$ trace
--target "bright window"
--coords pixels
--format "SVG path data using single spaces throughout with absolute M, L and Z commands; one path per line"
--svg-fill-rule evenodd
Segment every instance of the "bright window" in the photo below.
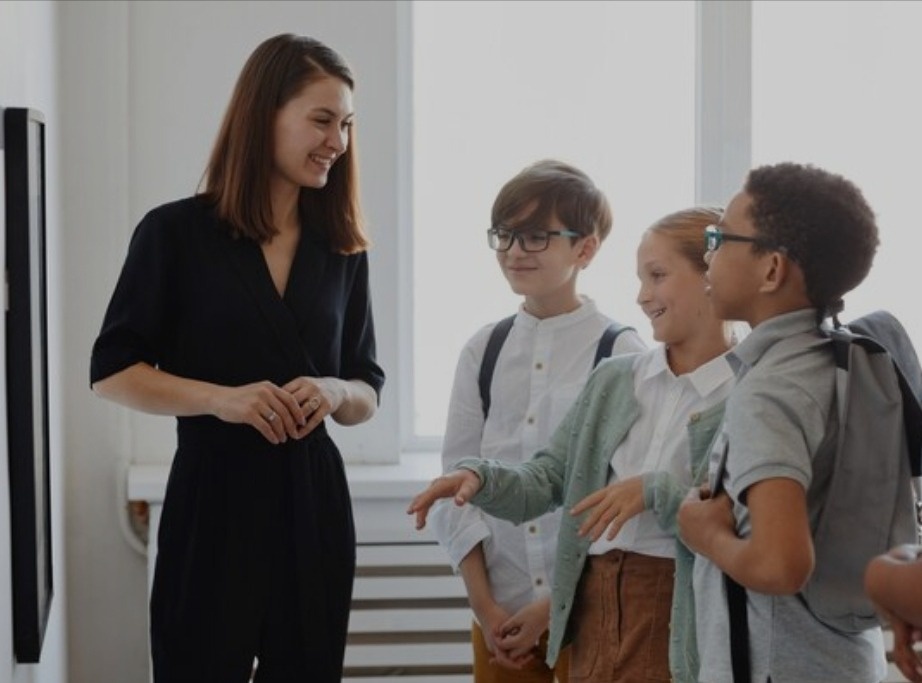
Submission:
M 922 99 L 918 94 L 919 66 L 922 62 L 922 46 L 917 35 L 922 22 L 922 2 L 772 2 L 762 1 L 753 4 L 753 107 L 752 143 L 753 165 L 789 160 L 812 163 L 846 176 L 860 186 L 877 214 L 882 243 L 868 279 L 845 298 L 844 321 L 880 307 L 896 313 L 917 345 L 922 349 L 922 310 L 918 305 L 918 250 L 913 249 L 918 232 L 918 197 L 922 181 L 918 163 L 922 155 L 922 135 L 918 134 L 922 113 Z
M 477 329 L 515 311 L 520 299 L 511 293 L 485 241 L 492 203 L 502 184 L 525 166 L 541 158 L 558 158 L 585 170 L 606 193 L 614 209 L 614 229 L 594 262 L 581 276 L 579 288 L 615 319 L 635 326 L 649 342 L 649 327 L 636 305 L 635 251 L 641 232 L 661 215 L 693 204 L 695 191 L 695 2 L 413 2 L 413 86 L 413 412 L 410 445 L 429 446 L 442 434 L 456 361 L 462 346 Z

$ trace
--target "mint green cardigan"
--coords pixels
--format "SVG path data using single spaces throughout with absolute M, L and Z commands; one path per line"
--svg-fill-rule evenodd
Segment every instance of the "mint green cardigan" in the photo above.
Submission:
M 566 511 L 589 494 L 606 486 L 611 456 L 640 414 L 633 383 L 634 354 L 625 354 L 603 361 L 591 375 L 586 385 L 545 448 L 527 462 L 515 465 L 493 460 L 470 458 L 460 461 L 456 466 L 474 471 L 482 480 L 482 489 L 469 501 L 489 514 L 518 524 L 563 505 Z M 547 663 L 553 665 L 561 649 L 570 639 L 567 626 L 578 582 L 582 573 L 591 540 L 577 534 L 583 516 L 563 514 L 556 553 L 555 580 L 552 588 Z M 683 683 L 697 681 L 698 663 L 692 581 L 693 554 L 678 541 L 670 642 L 670 668 L 674 680 Z M 676 534 L 676 511 L 689 490 L 666 472 L 651 472 L 643 475 L 645 507 L 654 511 L 662 528 Z M 689 417 L 688 427 L 694 485 L 700 484 L 706 477 L 708 447 L 722 419 L 724 405 L 722 401 L 707 410 Z

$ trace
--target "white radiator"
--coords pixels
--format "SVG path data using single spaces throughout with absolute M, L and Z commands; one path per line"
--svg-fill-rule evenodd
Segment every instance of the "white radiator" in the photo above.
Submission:
M 472 616 L 461 577 L 452 572 L 446 554 L 427 530 L 418 533 L 413 527 L 413 519 L 404 512 L 412 495 L 370 497 L 353 487 L 353 504 L 357 541 L 357 566 L 345 661 L 344 683 L 469 683 L 472 679 L 470 632 Z
M 345 660 L 344 682 L 360 683 L 407 681 L 431 683 L 468 683 L 471 679 L 470 611 L 461 579 L 451 573 L 444 551 L 433 543 L 398 543 L 362 543 L 358 545 L 357 570 Z

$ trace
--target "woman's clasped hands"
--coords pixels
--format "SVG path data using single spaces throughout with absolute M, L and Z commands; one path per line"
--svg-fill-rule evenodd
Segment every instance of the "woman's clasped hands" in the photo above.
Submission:
M 336 411 L 345 399 L 345 393 L 337 380 L 331 378 L 297 377 L 281 387 L 269 381 L 257 382 L 237 387 L 222 387 L 216 398 L 215 416 L 226 422 L 251 425 L 273 444 L 285 443 L 288 439 L 301 439 L 314 430 L 326 416 Z

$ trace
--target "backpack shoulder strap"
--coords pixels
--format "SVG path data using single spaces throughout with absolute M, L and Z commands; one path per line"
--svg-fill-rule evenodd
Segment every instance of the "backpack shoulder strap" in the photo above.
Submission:
M 751 667 L 748 616 L 748 602 L 746 589 L 724 572 L 723 576 L 727 599 L 729 622 L 731 664 L 732 678 L 733 683 L 751 683 Z
M 635 329 L 631 327 L 612 322 L 603 332 L 598 343 L 593 363 L 593 368 L 597 366 L 601 360 L 610 356 L 612 352 L 614 344 L 617 338 L 623 331 Z
M 514 314 L 499 321 L 494 327 L 489 337 L 481 363 L 478 381 L 483 413 L 485 420 L 489 412 L 491 400 L 491 387 L 493 374 L 499 353 L 513 325 L 516 316 Z
M 491 331 L 480 367 L 478 382 L 484 418 L 488 416 L 491 403 L 491 389 L 492 379 L 499 353 L 513 325 L 516 316 L 514 314 L 499 321 Z M 611 355 L 615 341 L 622 331 L 635 329 L 612 321 L 603 332 L 598 342 L 593 363 L 593 368 L 603 359 Z
M 837 367 L 848 371 L 849 344 L 858 343 L 870 353 L 888 353 L 892 361 L 903 401 L 905 431 L 908 442 L 911 473 L 914 478 L 922 477 L 922 367 L 908 334 L 895 316 L 885 311 L 876 311 L 850 322 L 847 326 L 839 326 L 827 332 L 833 343 Z

